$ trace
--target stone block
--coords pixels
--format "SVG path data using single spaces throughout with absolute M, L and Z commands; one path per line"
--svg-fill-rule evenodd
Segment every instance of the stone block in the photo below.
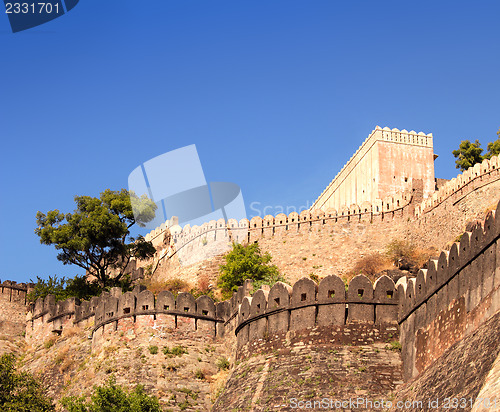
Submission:
M 347 295 L 349 303 L 348 304 L 348 322 L 364 322 L 373 323 L 375 319 L 374 302 L 374 292 L 373 285 L 367 277 L 363 275 L 356 275 L 350 282 L 348 288 Z
M 377 324 L 386 323 L 397 323 L 398 306 L 393 304 L 398 302 L 397 291 L 394 283 L 392 279 L 385 275 L 377 279 L 374 285 L 374 299 L 376 303 L 375 310 L 375 321 Z
M 345 314 L 346 310 L 345 299 L 346 298 L 344 281 L 339 277 L 335 275 L 329 275 L 321 280 L 318 289 L 317 299 L 319 304 L 318 308 L 317 321 L 317 325 L 343 325 L 345 322 Z
M 253 295 L 250 308 L 250 318 L 264 314 L 267 308 L 267 302 L 269 291 L 260 289 Z M 252 321 L 249 326 L 249 341 L 264 338 L 267 334 L 267 320 L 265 316 L 263 318 Z
M 314 305 L 316 302 L 316 296 L 318 288 L 317 284 L 309 278 L 303 277 L 293 285 L 291 300 L 291 306 L 306 305 Z M 313 326 L 315 325 L 316 319 L 316 306 L 309 306 L 303 308 L 291 310 L 290 319 L 290 330 L 298 330 Z
M 268 303 L 267 305 L 268 311 L 278 309 L 284 309 L 283 311 L 268 316 L 268 332 L 271 334 L 288 331 L 290 319 L 289 312 L 286 308 L 288 308 L 290 304 L 290 298 L 292 291 L 291 286 L 281 282 L 276 282 L 270 290 L 268 297 Z

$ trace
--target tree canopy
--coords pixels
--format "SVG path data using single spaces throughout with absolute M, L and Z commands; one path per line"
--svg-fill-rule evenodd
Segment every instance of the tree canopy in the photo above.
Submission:
M 478 163 L 482 162 L 485 159 L 491 159 L 492 156 L 496 156 L 500 154 L 500 128 L 497 134 L 498 137 L 496 141 L 488 143 L 487 148 L 488 152 L 482 156 L 483 149 L 480 146 L 480 142 L 476 139 L 474 143 L 473 143 L 468 140 L 461 141 L 458 149 L 453 151 L 452 153 L 456 159 L 456 168 L 464 171 Z
M 51 399 L 45 393 L 39 382 L 31 375 L 25 372 L 17 372 L 15 366 L 15 357 L 11 354 L 5 354 L 0 357 L 0 410 L 4 412 L 42 412 L 55 411 L 55 407 Z
M 61 400 L 61 404 L 70 412 L 161 412 L 160 404 L 156 397 L 147 395 L 142 385 L 138 385 L 135 389 L 129 392 L 117 385 L 114 377 L 111 377 L 105 386 L 94 386 L 94 391 L 89 401 L 82 397 L 66 397 Z
M 73 213 L 65 214 L 56 209 L 45 214 L 39 211 L 36 216 L 37 224 L 35 232 L 40 238 L 40 243 L 48 245 L 54 245 L 59 252 L 56 258 L 64 264 L 73 264 L 85 269 L 87 273 L 96 277 L 101 286 L 117 285 L 124 274 L 125 269 L 131 258 L 144 259 L 153 256 L 155 249 L 152 244 L 140 236 L 135 239 L 130 236 L 130 228 L 135 224 L 142 226 L 153 219 L 157 205 L 145 196 L 140 198 L 124 189 L 120 191 L 113 191 L 108 189 L 101 193 L 99 198 L 87 196 L 75 196 L 76 208 Z M 110 269 L 115 269 L 118 273 L 114 277 L 109 276 Z M 132 202 L 135 210 L 140 210 L 140 216 L 134 216 Z
M 483 151 L 478 140 L 472 143 L 468 140 L 464 140 L 460 142 L 459 149 L 452 151 L 453 155 L 457 158 L 455 162 L 456 164 L 456 168 L 464 171 L 473 166 L 474 164 L 482 162 L 483 158 L 481 154 Z
M 221 274 L 218 280 L 218 286 L 222 289 L 223 297 L 230 297 L 233 291 L 243 284 L 244 280 L 249 279 L 254 280 L 254 290 L 258 289 L 262 284 L 273 284 L 278 281 L 286 281 L 280 274 L 277 267 L 269 264 L 272 258 L 268 252 L 262 254 L 257 243 L 250 244 L 245 246 L 237 243 L 233 243 L 233 250 L 225 256 L 226 264 L 220 266 Z

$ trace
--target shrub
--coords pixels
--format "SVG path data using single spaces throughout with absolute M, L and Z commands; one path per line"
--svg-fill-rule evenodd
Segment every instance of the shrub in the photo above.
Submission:
M 190 289 L 190 285 L 185 280 L 178 278 L 171 278 L 173 279 L 169 279 L 165 282 L 164 289 L 169 291 L 176 295 L 181 292 L 188 292 Z
M 149 346 L 149 350 L 150 354 L 154 354 L 153 355 L 158 353 L 158 346 Z
M 196 378 L 201 380 L 205 379 L 205 375 L 204 371 L 200 370 L 202 369 L 197 369 L 194 375 L 195 375 Z
M 129 392 L 126 391 L 116 384 L 115 378 L 111 377 L 105 386 L 94 386 L 94 390 L 89 401 L 82 397 L 78 397 L 72 396 L 63 398 L 60 403 L 70 412 L 87 412 L 102 411 L 125 412 L 161 412 L 160 404 L 157 398 L 146 394 L 142 385 L 138 385 L 135 389 Z
M 178 346 L 174 346 L 171 350 L 168 346 L 165 346 L 162 350 L 162 351 L 167 357 L 171 357 L 182 356 L 183 354 L 187 354 L 188 352 L 186 348 L 180 345 L 176 345 Z
M 426 262 L 437 254 L 437 250 L 431 247 L 423 249 L 417 247 L 407 241 L 399 240 L 394 240 L 388 244 L 386 248 L 386 254 L 396 267 L 416 273 L 421 268 L 425 266 Z
M 4 412 L 29 411 L 35 411 L 39 412 L 54 411 L 55 407 L 51 399 L 45 393 L 39 382 L 31 375 L 25 372 L 18 373 L 15 368 L 15 357 L 11 354 L 5 354 L 0 357 L 0 410 Z
M 254 291 L 263 284 L 272 284 L 284 278 L 279 273 L 277 267 L 269 264 L 272 258 L 268 252 L 262 254 L 257 243 L 250 244 L 245 246 L 233 242 L 233 249 L 225 256 L 226 264 L 220 266 L 221 272 L 218 281 L 218 286 L 221 288 L 224 298 L 229 298 L 246 279 L 250 279 L 254 281 Z
M 382 270 L 392 268 L 392 264 L 387 257 L 379 253 L 373 253 L 358 260 L 353 269 L 353 275 L 362 274 L 366 276 L 373 281 L 376 277 L 376 275 L 382 271 Z
M 392 341 L 388 343 L 391 345 L 385 348 L 392 350 L 393 351 L 397 351 L 401 352 L 402 348 L 402 346 L 400 342 L 395 340 L 396 341 Z
M 222 357 L 216 362 L 216 366 L 221 370 L 228 370 L 230 367 L 230 363 L 228 359 L 224 357 Z

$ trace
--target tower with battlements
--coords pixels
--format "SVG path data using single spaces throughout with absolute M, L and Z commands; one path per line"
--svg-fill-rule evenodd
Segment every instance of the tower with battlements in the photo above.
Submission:
M 425 199 L 435 192 L 434 164 L 433 139 L 432 133 L 426 134 L 421 132 L 384 128 L 377 126 L 314 203 L 311 210 L 318 209 L 326 210 L 332 208 L 338 210 L 344 206 L 359 205 L 365 202 L 373 203 L 377 200 L 399 193 L 412 191 L 419 193 Z

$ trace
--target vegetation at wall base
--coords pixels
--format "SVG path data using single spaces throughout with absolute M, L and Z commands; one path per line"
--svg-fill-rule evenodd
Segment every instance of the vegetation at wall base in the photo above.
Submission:
M 5 354 L 0 357 L 0 410 L 3 412 L 40 412 L 55 411 L 55 407 L 52 401 L 46 394 L 40 383 L 31 375 L 25 372 L 17 372 L 15 366 L 15 357 L 11 354 Z
M 262 253 L 257 242 L 245 246 L 237 243 L 233 243 L 233 249 L 225 257 L 226 263 L 220 266 L 221 273 L 218 280 L 218 286 L 221 288 L 224 299 L 230 298 L 233 292 L 237 291 L 238 287 L 242 285 L 246 279 L 251 279 L 253 282 L 253 291 L 258 290 L 263 284 L 272 285 L 278 281 L 286 282 L 284 277 L 280 274 L 276 265 L 271 265 L 270 262 L 272 258 L 268 252 Z
M 161 412 L 161 408 L 157 397 L 147 395 L 142 385 L 138 385 L 133 391 L 127 391 L 116 384 L 116 379 L 112 376 L 105 386 L 94 386 L 94 391 L 89 400 L 84 397 L 78 397 L 72 396 L 63 398 L 60 403 L 70 412 Z

